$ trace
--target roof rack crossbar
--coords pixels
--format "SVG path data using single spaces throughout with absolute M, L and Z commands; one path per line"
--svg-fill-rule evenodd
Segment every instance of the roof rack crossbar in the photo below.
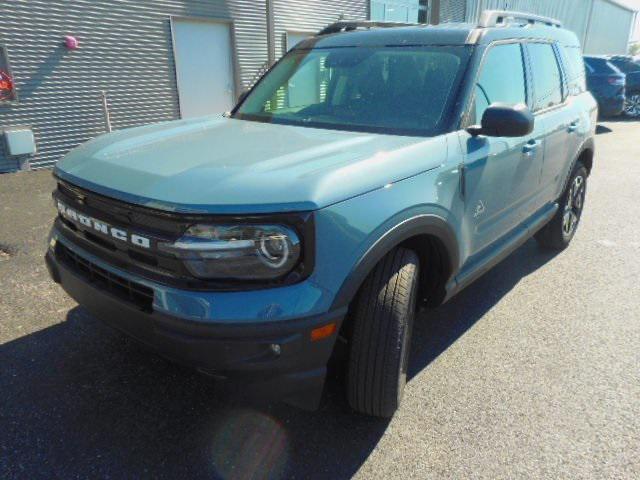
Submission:
M 536 24 L 540 24 L 553 27 L 562 28 L 562 22 L 554 18 L 521 12 L 493 10 L 487 10 L 482 13 L 477 27 L 483 28 L 494 27 L 504 25 L 509 25 L 515 23 Z
M 346 20 L 332 23 L 319 31 L 317 35 L 325 35 L 342 32 L 343 31 L 352 31 L 361 28 L 388 28 L 406 26 L 415 26 L 416 24 L 409 23 L 393 22 L 365 21 L 347 21 Z

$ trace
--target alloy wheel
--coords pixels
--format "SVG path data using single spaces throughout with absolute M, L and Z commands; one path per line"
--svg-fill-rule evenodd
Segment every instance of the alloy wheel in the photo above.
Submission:
M 564 237 L 567 238 L 571 237 L 575 231 L 580 218 L 584 202 L 585 188 L 585 180 L 582 175 L 578 175 L 574 179 L 568 193 L 567 201 L 565 206 L 562 224 L 562 232 Z
M 625 115 L 636 118 L 640 117 L 640 94 L 635 94 L 626 98 L 624 108 Z

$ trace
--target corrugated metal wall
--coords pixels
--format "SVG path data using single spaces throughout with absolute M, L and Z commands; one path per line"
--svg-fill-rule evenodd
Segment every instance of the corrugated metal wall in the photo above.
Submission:
M 467 0 L 441 0 L 440 17 L 440 23 L 455 22 L 461 22 L 465 21 L 466 16 L 467 4 Z
M 606 0 L 595 0 L 590 23 L 589 18 L 591 0 L 467 0 L 466 21 L 477 22 L 478 18 L 478 12 L 488 9 L 510 10 L 534 13 L 552 17 L 562 21 L 565 27 L 575 32 L 584 45 L 585 52 L 593 54 L 616 53 L 626 53 L 627 45 L 634 13 Z M 460 0 L 441 0 L 445 3 L 456 3 Z M 590 32 L 585 32 L 588 27 Z
M 626 53 L 631 32 L 633 26 L 634 14 L 631 12 L 619 6 L 603 0 L 595 0 L 593 7 L 592 21 L 590 22 L 589 33 L 586 38 L 584 46 L 584 52 L 591 54 Z M 595 19 L 606 19 L 606 22 L 598 21 Z
M 235 24 L 235 42 L 242 83 L 247 86 L 267 57 L 264 1 L 244 0 L 120 0 L 12 0 L 2 2 L 0 9 L 0 42 L 8 47 L 13 72 L 18 89 L 19 103 L 12 105 L 0 105 L 0 128 L 19 125 L 32 126 L 36 137 L 38 153 L 30 162 L 36 168 L 52 166 L 69 149 L 103 132 L 104 122 L 100 91 L 105 90 L 108 94 L 113 128 L 118 129 L 178 118 L 178 102 L 170 30 L 170 15 L 233 19 Z M 75 35 L 81 44 L 79 50 L 69 51 L 62 45 L 64 35 Z M 0 171 L 16 170 L 17 162 L 6 157 L 0 148 Z
M 276 56 L 279 57 L 286 51 L 285 32 L 302 32 L 315 33 L 330 23 L 338 20 L 341 18 L 363 20 L 369 17 L 369 0 L 274 0 L 274 12 Z
M 154 122 L 177 119 L 179 111 L 169 16 L 233 19 L 235 34 L 234 43 L 241 87 L 249 86 L 267 61 L 266 0 L 89 0 L 12 0 L 2 2 L 0 13 L 0 44 L 7 45 L 20 101 L 12 105 L 0 105 L 0 128 L 21 125 L 32 126 L 39 151 L 30 161 L 33 168 L 50 167 L 71 148 L 105 131 L 101 91 L 107 92 L 113 129 L 120 129 Z M 368 18 L 369 0 L 274 0 L 276 55 L 284 53 L 284 31 L 315 32 L 342 15 L 346 18 L 363 19 Z M 0 144 L 0 172 L 15 170 L 19 162 L 8 158 Z M 79 50 L 69 51 L 62 45 L 65 35 L 75 35 L 81 44 Z
M 477 2 L 481 2 L 481 11 L 489 9 L 518 11 L 538 14 L 555 18 L 562 21 L 566 28 L 573 30 L 577 34 L 579 38 L 583 38 L 589 12 L 589 1 L 581 0 L 473 0 L 468 3 L 470 3 L 468 20 L 475 22 L 478 20 L 477 13 L 478 9 Z

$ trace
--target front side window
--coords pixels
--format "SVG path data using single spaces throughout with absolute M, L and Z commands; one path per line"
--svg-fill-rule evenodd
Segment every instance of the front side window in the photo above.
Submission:
M 267 74 L 234 112 L 232 117 L 238 119 L 312 127 L 409 135 L 434 135 L 440 133 L 448 118 L 449 110 L 470 55 L 470 47 L 422 47 L 356 47 L 322 48 L 291 51 Z
M 562 83 L 562 78 L 557 59 L 552 45 L 545 43 L 531 43 L 527 46 L 529 53 L 532 73 L 533 75 L 533 85 L 535 97 L 533 110 L 537 111 L 551 107 L 559 104 L 563 102 Z
M 481 72 L 476 83 L 474 111 L 471 118 L 475 120 L 475 124 L 480 124 L 485 110 L 493 103 L 505 103 L 511 105 L 526 104 L 526 91 L 522 52 L 520 44 L 515 43 L 493 46 L 486 54 L 483 63 Z

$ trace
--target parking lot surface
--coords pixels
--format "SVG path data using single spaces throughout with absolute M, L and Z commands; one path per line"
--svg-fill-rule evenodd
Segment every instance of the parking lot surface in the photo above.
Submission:
M 538 478 L 640 478 L 640 122 L 608 122 L 599 127 L 596 158 L 588 186 L 586 206 L 578 233 L 569 249 L 558 254 L 541 251 L 532 240 L 450 302 L 421 316 L 415 326 L 409 379 L 403 405 L 391 422 L 353 415 L 343 399 L 339 378 L 331 378 L 320 411 L 308 413 L 283 405 L 247 401 L 240 392 L 224 393 L 211 379 L 165 361 L 91 317 L 48 278 L 43 260 L 48 229 L 54 214 L 50 193 L 54 185 L 49 171 L 0 175 L 0 478 L 220 478 L 229 479 L 280 478 Z

